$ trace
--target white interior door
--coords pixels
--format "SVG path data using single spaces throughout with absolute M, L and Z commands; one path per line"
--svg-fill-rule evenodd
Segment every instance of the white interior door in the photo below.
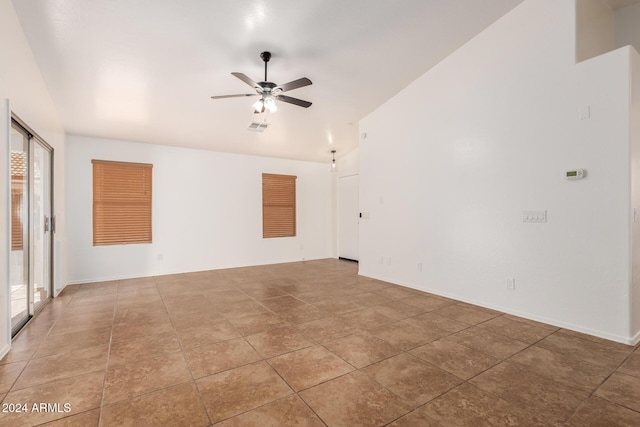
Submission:
M 338 227 L 338 257 L 356 261 L 359 259 L 359 177 L 357 174 L 338 178 L 337 190 L 338 198 L 337 205 L 338 213 L 337 217 Z

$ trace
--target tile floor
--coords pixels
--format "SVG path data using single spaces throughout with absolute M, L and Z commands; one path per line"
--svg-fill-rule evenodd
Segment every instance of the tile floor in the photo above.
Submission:
M 599 339 L 356 275 L 355 263 L 333 260 L 317 261 L 212 271 L 71 286 L 49 304 L 14 341 L 12 351 L 0 361 L 0 400 L 5 411 L 27 404 L 27 412 L 0 412 L 0 425 L 95 426 L 280 426 L 541 426 L 640 426 L 640 349 Z M 38 412 L 33 403 L 60 404 Z

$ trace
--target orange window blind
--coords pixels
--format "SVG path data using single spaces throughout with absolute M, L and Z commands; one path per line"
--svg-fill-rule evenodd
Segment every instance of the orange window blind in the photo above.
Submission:
M 92 160 L 93 168 L 93 245 L 105 245 L 135 243 L 152 243 L 152 169 L 153 165 L 147 164 Z
M 286 175 L 269 174 L 263 173 L 262 178 L 263 238 L 284 237 L 291 237 L 296 236 L 296 176 Z

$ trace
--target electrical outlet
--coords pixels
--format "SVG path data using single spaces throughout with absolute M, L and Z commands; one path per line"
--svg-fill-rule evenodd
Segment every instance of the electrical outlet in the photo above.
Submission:
M 384 262 L 384 258 L 385 257 L 381 256 L 379 258 L 379 264 L 383 264 Z
M 418 272 L 422 272 L 423 270 L 423 263 L 421 262 L 420 261 L 417 265 L 417 270 Z
M 163 253 L 158 253 L 157 256 L 157 260 L 162 261 L 163 259 Z
M 391 265 L 391 257 L 388 257 L 387 260 L 387 265 Z
M 512 291 L 515 290 L 515 279 L 512 277 L 507 277 L 506 280 L 507 289 Z

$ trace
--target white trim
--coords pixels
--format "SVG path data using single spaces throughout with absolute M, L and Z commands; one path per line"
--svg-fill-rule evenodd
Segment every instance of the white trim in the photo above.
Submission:
M 6 356 L 10 350 L 11 348 L 11 343 L 7 343 L 1 350 L 0 348 L 0 359 L 4 358 L 4 356 Z
M 10 270 L 11 264 L 10 262 L 11 248 L 10 238 L 11 234 L 11 196 L 10 161 L 11 114 L 10 99 L 5 99 L 5 107 L 6 131 L 5 136 L 6 164 L 7 176 L 5 192 L 6 201 L 6 205 L 9 209 L 7 213 L 6 224 L 7 235 L 5 239 L 6 259 L 1 261 L 6 263 L 6 270 L 4 279 L 6 284 L 6 299 L 5 303 L 6 323 L 6 328 L 5 332 L 8 339 L 8 343 L 0 343 L 0 345 L 5 344 L 5 346 L 0 354 L 0 358 L 4 356 L 9 350 L 11 346 L 11 303 L 10 280 Z

